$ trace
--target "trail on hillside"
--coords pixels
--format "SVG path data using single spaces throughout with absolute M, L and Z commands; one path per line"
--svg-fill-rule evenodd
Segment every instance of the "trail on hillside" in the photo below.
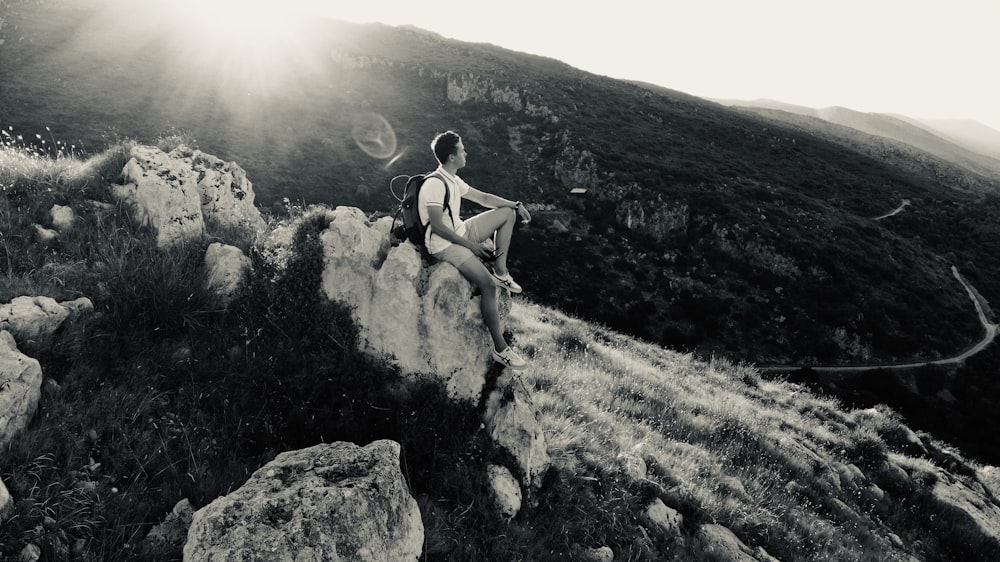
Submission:
M 878 369 L 914 369 L 929 365 L 936 365 L 957 364 L 980 352 L 992 343 L 997 335 L 1000 325 L 990 322 L 974 288 L 960 274 L 956 266 L 951 267 L 953 276 L 959 281 L 966 290 L 975 307 L 981 323 L 984 328 L 984 336 L 980 341 L 956 356 L 941 359 L 915 362 L 875 365 L 831 366 L 775 366 L 757 367 L 760 371 L 777 372 L 788 372 L 808 368 L 818 373 L 838 373 L 859 372 Z
M 872 220 L 878 221 L 898 214 L 906 207 L 911 203 L 909 199 L 904 199 L 901 203 L 899 207 L 892 211 L 886 214 L 876 217 Z

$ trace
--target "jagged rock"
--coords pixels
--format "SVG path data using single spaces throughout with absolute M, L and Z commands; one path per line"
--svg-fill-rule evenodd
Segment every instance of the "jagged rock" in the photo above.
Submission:
M 133 147 L 130 154 L 131 158 L 123 169 L 125 184 L 111 186 L 114 196 L 132 207 L 141 223 L 151 228 L 155 234 L 158 247 L 171 247 L 200 238 L 205 233 L 204 218 L 202 214 L 200 196 L 197 190 L 197 176 L 190 166 L 170 157 L 155 147 L 139 145 Z
M 59 231 L 64 231 L 71 228 L 74 224 L 76 219 L 76 214 L 72 207 L 59 205 L 53 205 L 50 211 L 50 218 L 52 226 Z
M 329 213 L 331 224 L 321 235 L 324 251 L 323 290 L 328 297 L 351 305 L 364 349 L 375 354 L 388 357 L 405 374 L 432 374 L 444 382 L 452 398 L 477 402 L 485 383 L 485 374 L 492 363 L 489 347 L 491 342 L 480 312 L 478 297 L 473 298 L 472 287 L 452 265 L 445 263 L 435 263 L 425 267 L 416 248 L 408 242 L 390 247 L 391 216 L 370 222 L 361 210 L 353 207 L 338 207 Z M 510 299 L 502 291 L 499 303 L 502 316 L 509 311 Z
M 8 489 L 1 478 L 0 480 L 0 520 L 3 520 L 12 507 L 13 505 L 13 501 Z
M 123 171 L 126 184 L 113 186 L 114 196 L 134 209 L 139 220 L 154 231 L 158 247 L 168 247 L 198 239 L 207 231 L 241 229 L 258 235 L 266 229 L 263 219 L 253 203 L 254 197 L 252 186 L 242 168 L 234 163 L 227 163 L 213 156 L 181 145 L 168 154 L 156 147 L 139 145 L 132 148 L 129 161 Z
M 281 453 L 274 460 L 255 472 L 241 488 L 195 512 L 184 550 L 184 560 L 236 561 L 241 560 L 312 560 L 393 561 L 416 560 L 422 552 L 423 527 L 416 502 L 410 494 L 399 468 L 400 447 L 396 442 L 382 440 L 363 447 L 348 443 L 323 444 L 297 451 Z
M 991 537 L 995 540 L 1000 540 L 1000 507 L 987 496 L 976 493 L 961 481 L 950 482 L 946 479 L 942 478 L 935 483 L 932 494 L 937 500 L 950 505 L 954 508 L 957 515 L 955 525 L 960 525 L 959 521 L 963 520 L 968 524 L 977 527 L 982 533 Z
M 23 430 L 36 412 L 41 394 L 42 371 L 38 361 L 23 354 L 18 350 L 14 337 L 7 331 L 0 331 L 0 446 L 7 444 L 12 438 Z
M 664 202 L 655 202 L 653 211 L 647 211 L 644 205 L 649 205 L 635 200 L 621 201 L 616 208 L 616 220 L 630 230 L 648 235 L 659 241 L 664 241 L 679 232 L 683 232 L 687 229 L 688 223 L 689 209 L 687 204 L 680 203 L 675 206 Z
M 487 467 L 487 473 L 493 499 L 501 515 L 508 520 L 515 517 L 521 509 L 522 501 L 522 494 L 519 482 L 506 467 L 492 464 Z
M 197 184 L 201 202 L 201 208 L 209 231 L 213 233 L 217 229 L 244 229 L 255 234 L 262 234 L 267 226 L 254 203 L 255 199 L 252 183 L 247 177 L 244 169 L 234 162 L 226 162 L 212 155 L 183 146 L 170 151 L 169 156 L 188 164 L 198 177 Z
M 758 562 L 753 550 L 745 544 L 728 528 L 717 524 L 703 524 L 696 533 L 696 537 L 701 543 L 704 550 L 712 554 L 715 560 L 722 562 Z
M 8 330 L 22 346 L 46 341 L 68 320 L 74 320 L 86 313 L 93 311 L 93 304 L 89 299 L 83 298 L 59 303 L 50 297 L 40 296 L 21 296 L 14 299 L 9 303 L 0 305 L 0 330 Z
M 211 244 L 206 251 L 205 260 L 205 288 L 217 296 L 225 304 L 229 303 L 239 290 L 251 265 L 250 259 L 239 248 L 217 242 Z
M 193 508 L 189 500 L 185 498 L 179 501 L 161 523 L 153 527 L 142 542 L 141 549 L 147 557 L 153 557 L 158 554 L 169 552 L 179 552 L 184 546 L 194 513 Z
M 485 412 L 483 418 L 486 430 L 494 445 L 507 454 L 517 464 L 515 470 L 529 499 L 533 499 L 550 464 L 543 432 L 536 418 L 530 394 L 519 377 L 510 372 L 505 372 L 497 380 L 495 389 L 487 396 Z
M 645 514 L 647 520 L 653 527 L 659 530 L 669 538 L 675 538 L 681 536 L 681 527 L 683 523 L 683 516 L 678 512 L 672 508 L 666 506 L 660 498 L 655 498 L 647 507 Z

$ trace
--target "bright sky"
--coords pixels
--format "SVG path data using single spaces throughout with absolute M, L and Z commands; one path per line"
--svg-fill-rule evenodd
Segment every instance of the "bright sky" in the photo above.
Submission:
M 410 24 L 464 41 L 492 43 L 502 47 L 559 59 L 584 70 L 613 77 L 641 80 L 702 97 L 749 100 L 763 98 L 812 107 L 842 106 L 865 112 L 899 113 L 910 117 L 975 119 L 1000 131 L 1000 78 L 996 75 L 1000 56 L 1000 0 L 619 0 L 589 3 L 558 0 L 512 0 L 485 2 L 363 0 L 348 2 L 297 0 L 332 17 L 357 22 L 377 21 L 392 25 Z

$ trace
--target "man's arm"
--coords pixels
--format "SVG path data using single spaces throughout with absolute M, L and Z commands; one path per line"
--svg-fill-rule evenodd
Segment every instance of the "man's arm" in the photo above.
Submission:
M 470 187 L 468 192 L 462 197 L 487 208 L 501 208 L 506 207 L 515 209 L 524 224 L 530 221 L 530 215 L 524 205 L 518 201 L 514 201 Z

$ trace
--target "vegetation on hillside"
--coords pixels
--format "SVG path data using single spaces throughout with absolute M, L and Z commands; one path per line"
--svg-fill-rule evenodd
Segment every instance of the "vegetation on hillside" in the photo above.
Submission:
M 1000 555 L 1000 545 L 933 492 L 936 484 L 959 482 L 996 503 L 1000 482 L 996 469 L 978 464 L 925 433 L 918 451 L 900 418 L 886 407 L 854 412 L 789 382 L 764 380 L 752 367 L 671 352 L 522 299 L 515 302 L 510 318 L 511 332 L 532 363 L 522 380 L 531 390 L 554 464 L 537 503 L 507 523 L 495 513 L 486 491 L 484 439 L 475 407 L 449 403 L 431 382 L 402 397 L 386 390 L 399 375 L 356 350 L 356 331 L 344 306 L 324 300 L 318 287 L 322 263 L 318 235 L 327 225 L 326 215 L 292 207 L 283 219 L 295 228 L 294 251 L 282 261 L 263 255 L 253 240 L 227 240 L 250 253 L 255 264 L 239 299 L 223 309 L 203 289 L 198 273 L 204 245 L 157 251 L 153 237 L 109 197 L 108 182 L 116 181 L 124 146 L 89 159 L 32 156 L 36 172 L 5 174 L 0 202 L 0 231 L 4 236 L 0 302 L 21 294 L 92 298 L 96 313 L 78 326 L 25 349 L 39 360 L 48 381 L 38 417 L 0 456 L 0 475 L 15 501 L 0 525 L 0 557 L 13 560 L 27 543 L 40 546 L 45 560 L 171 560 L 180 551 L 143 551 L 140 540 L 183 497 L 199 507 L 241 485 L 250 473 L 281 451 L 326 441 L 389 438 L 402 443 L 403 467 L 424 519 L 426 560 L 572 560 L 589 548 L 609 546 L 619 560 L 712 559 L 696 532 L 703 522 L 727 526 L 746 544 L 784 560 L 904 560 L 910 554 L 933 560 L 992 560 Z M 76 209 L 80 223 L 46 247 L 30 234 L 55 203 Z M 684 516 L 679 537 L 657 530 L 643 516 L 649 503 L 657 499 Z M 621 469 L 623 452 L 643 461 L 645 478 Z M 0 161 L 24 156 L 4 148 Z M 64 171 L 93 170 L 84 177 Z

